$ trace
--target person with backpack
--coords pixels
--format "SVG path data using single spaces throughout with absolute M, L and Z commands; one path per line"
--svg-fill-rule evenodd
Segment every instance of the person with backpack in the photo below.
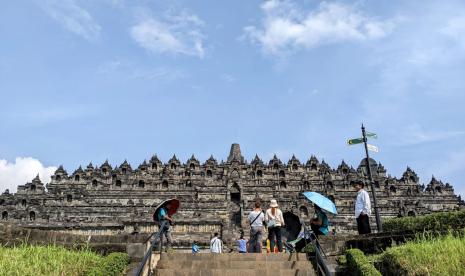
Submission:
M 216 232 L 210 242 L 210 252 L 213 253 L 221 253 L 223 252 L 222 247 L 222 242 L 220 238 L 219 239 L 219 234 Z
M 270 240 L 270 244 L 271 252 L 274 252 L 275 240 L 276 239 L 277 246 L 279 252 L 282 252 L 283 248 L 281 233 L 281 227 L 285 227 L 285 224 L 282 211 L 278 207 L 277 201 L 273 198 L 270 202 L 270 208 L 266 211 L 265 216 L 265 220 L 267 224 L 268 232 L 268 239 Z
M 251 227 L 250 231 L 249 248 L 248 253 L 261 253 L 262 247 L 262 238 L 264 226 L 263 225 L 264 219 L 265 217 L 261 208 L 261 204 L 259 200 L 257 200 L 254 205 L 255 209 L 249 213 L 248 218 Z

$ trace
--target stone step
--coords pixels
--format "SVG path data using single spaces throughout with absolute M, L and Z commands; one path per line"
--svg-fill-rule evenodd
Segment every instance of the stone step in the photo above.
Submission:
M 273 261 L 237 260 L 198 260 L 190 261 L 168 260 L 160 260 L 157 265 L 157 268 L 162 269 L 174 269 L 182 267 L 184 269 L 191 269 L 195 270 L 200 269 L 250 269 L 266 268 L 269 270 L 298 269 L 304 269 L 311 268 L 312 264 L 308 261 Z
M 230 253 L 224 254 L 202 253 L 197 254 L 185 253 L 169 253 L 161 255 L 161 260 L 175 260 L 179 261 L 208 260 L 222 260 L 226 261 L 228 260 L 233 261 L 231 260 L 258 261 L 304 261 L 308 259 L 305 253 L 295 253 L 291 254 L 283 253 L 272 253 L 268 254 L 264 253 Z
M 304 269 L 299 269 L 295 270 L 291 269 L 283 269 L 279 270 L 267 269 L 187 269 L 181 268 L 183 269 L 157 269 L 154 275 L 161 276 L 274 276 L 278 275 L 283 276 L 316 276 L 316 274 L 312 268 Z

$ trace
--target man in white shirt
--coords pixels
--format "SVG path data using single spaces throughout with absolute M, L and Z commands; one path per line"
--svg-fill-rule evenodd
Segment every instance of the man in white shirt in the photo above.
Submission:
M 218 237 L 218 233 L 214 233 L 214 236 L 210 242 L 210 249 L 211 253 L 222 253 L 222 242 L 220 238 Z
M 364 190 L 364 183 L 361 181 L 356 181 L 353 185 L 357 192 L 357 197 L 355 203 L 355 215 L 357 223 L 357 226 L 359 234 L 366 234 L 371 233 L 371 230 L 369 222 L 369 217 L 371 214 L 371 205 L 370 198 L 368 192 Z

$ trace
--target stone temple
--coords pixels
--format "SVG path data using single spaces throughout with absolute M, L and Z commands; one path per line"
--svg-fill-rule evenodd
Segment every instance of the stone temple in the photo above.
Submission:
M 294 155 L 286 164 L 276 157 L 265 163 L 257 156 L 249 163 L 243 158 L 239 144 L 233 144 L 226 162 L 219 163 L 212 156 L 202 164 L 193 156 L 184 164 L 174 156 L 166 163 L 162 163 L 156 155 L 134 168 L 127 162 L 113 168 L 107 161 L 100 166 L 88 165 L 84 170 L 80 167 L 70 175 L 61 165 L 55 172 L 50 183 L 44 186 L 38 176 L 29 183 L 19 186 L 16 195 L 5 191 L 0 197 L 1 221 L 17 224 L 26 227 L 82 234 L 107 235 L 129 233 L 149 233 L 157 229 L 151 218 L 155 206 L 165 199 L 178 198 L 181 202 L 181 209 L 175 217 L 174 235 L 177 245 L 188 245 L 192 240 L 207 241 L 214 232 L 220 232 L 224 239 L 229 240 L 237 236 L 241 229 L 248 230 L 247 216 L 256 198 L 260 198 L 266 208 L 270 199 L 276 198 L 283 212 L 288 211 L 306 218 L 313 213 L 313 207 L 302 195 L 302 191 L 316 191 L 326 195 L 336 203 L 339 215 L 330 217 L 331 227 L 336 233 L 356 231 L 353 207 L 356 194 L 350 182 L 356 180 L 367 181 L 366 159 L 355 169 L 343 162 L 335 169 L 313 156 L 303 164 Z M 457 210 L 463 206 L 461 198 L 455 195 L 453 187 L 434 178 L 426 186 L 419 184 L 419 177 L 408 167 L 400 179 L 388 176 L 384 167 L 370 159 L 381 217 L 414 216 L 439 211 Z M 372 229 L 376 229 L 374 214 L 371 221 Z M 366 189 L 371 193 L 369 184 Z

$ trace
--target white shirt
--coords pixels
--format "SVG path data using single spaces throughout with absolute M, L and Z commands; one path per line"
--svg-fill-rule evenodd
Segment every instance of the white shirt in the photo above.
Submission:
M 275 220 L 276 224 L 274 225 L 279 226 L 283 226 L 284 224 L 284 220 L 282 211 L 280 209 L 276 208 L 275 213 L 275 215 L 273 216 L 271 207 L 266 212 L 265 217 L 265 221 L 267 222 L 271 220 Z
M 210 249 L 211 253 L 222 253 L 222 242 L 218 237 L 214 237 L 210 242 Z
M 355 204 L 355 217 L 358 218 L 362 213 L 367 215 L 370 216 L 371 214 L 371 204 L 368 192 L 363 189 L 362 189 L 358 191 L 358 192 Z

